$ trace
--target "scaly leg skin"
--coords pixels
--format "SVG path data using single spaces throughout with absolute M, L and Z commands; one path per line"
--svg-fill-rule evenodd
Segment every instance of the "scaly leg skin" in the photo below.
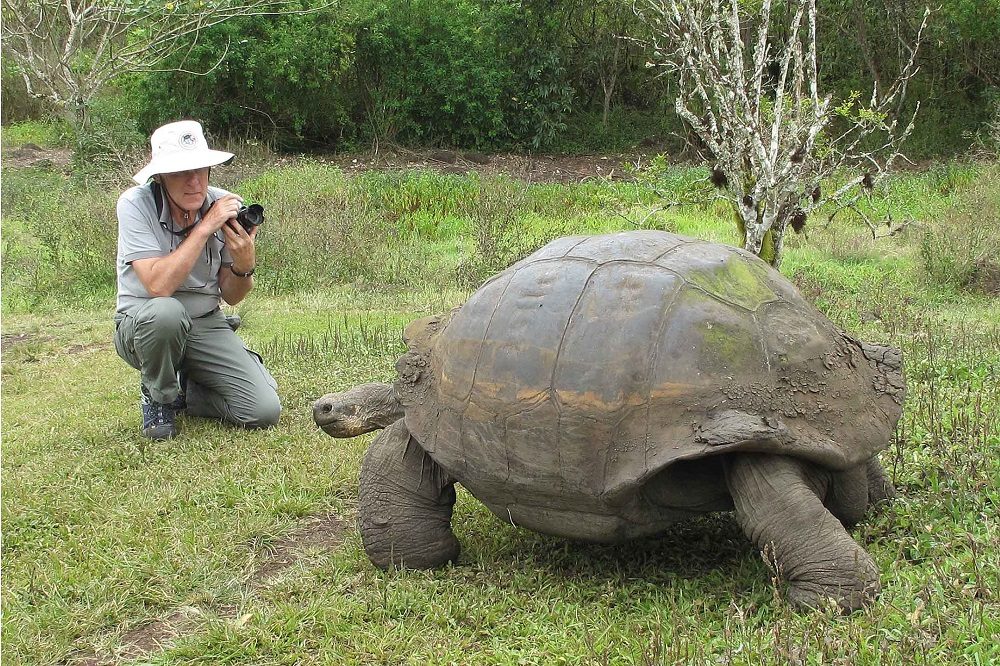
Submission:
M 788 599 L 799 608 L 823 607 L 832 599 L 845 611 L 856 611 L 877 595 L 880 588 L 877 568 L 868 553 L 852 539 L 841 523 L 824 505 L 822 500 L 831 481 L 830 474 L 801 461 L 785 456 L 747 453 L 733 455 L 726 460 L 727 485 L 733 498 L 739 523 L 749 538 L 766 553 L 770 563 L 777 566 L 780 577 L 788 582 Z
M 892 500 L 897 497 L 897 493 L 892 482 L 886 474 L 884 469 L 876 456 L 868 460 L 866 465 L 866 469 L 868 485 L 868 503 L 869 507 L 875 507 Z
M 454 480 L 430 457 L 410 435 L 402 418 L 380 433 L 370 446 L 362 462 L 359 489 L 359 527 L 365 550 L 373 564 L 382 569 L 397 567 L 424 569 L 438 567 L 458 559 L 460 546 L 451 529 L 451 520 L 455 499 Z

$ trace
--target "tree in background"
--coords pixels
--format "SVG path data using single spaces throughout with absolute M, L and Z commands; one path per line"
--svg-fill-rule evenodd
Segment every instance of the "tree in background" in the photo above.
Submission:
M 791 0 L 780 7 L 786 9 L 784 22 L 772 15 L 772 0 L 762 0 L 758 9 L 750 10 L 739 0 L 641 0 L 634 9 L 652 31 L 653 64 L 664 66 L 677 77 L 678 87 L 675 109 L 716 163 L 711 178 L 732 204 L 745 249 L 779 267 L 785 228 L 800 229 L 809 214 L 830 201 L 839 209 L 852 206 L 884 178 L 900 155 L 900 146 L 913 129 L 914 114 L 906 124 L 900 124 L 896 116 L 916 69 L 915 58 L 929 12 L 925 12 L 913 45 L 904 44 L 908 54 L 898 75 L 882 84 L 877 81 L 867 102 L 856 92 L 835 106 L 831 94 L 820 95 L 817 60 L 817 13 L 815 0 Z M 822 192 L 822 184 L 844 173 L 849 174 L 831 193 Z
M 620 94 L 620 84 L 628 65 L 632 51 L 636 50 L 634 42 L 624 37 L 634 30 L 635 16 L 626 0 L 597 0 L 572 4 L 565 23 L 567 31 L 573 38 L 576 59 L 587 74 L 597 82 L 600 88 L 601 118 L 602 125 L 607 126 L 609 114 L 613 99 Z
M 88 130 L 90 106 L 95 97 L 115 78 L 127 73 L 151 71 L 168 58 L 182 55 L 196 44 L 200 31 L 236 16 L 304 12 L 290 2 L 263 0 L 158 0 L 2 0 L 3 53 L 17 64 L 29 95 L 49 100 L 63 111 L 78 132 L 78 141 L 82 141 Z

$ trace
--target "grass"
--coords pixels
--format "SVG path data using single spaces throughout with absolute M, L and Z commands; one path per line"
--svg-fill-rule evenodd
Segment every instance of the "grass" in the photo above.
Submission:
M 184 419 L 182 438 L 153 445 L 138 436 L 137 375 L 118 359 L 111 344 L 112 291 L 98 279 L 74 280 L 72 271 L 104 255 L 107 217 L 89 213 L 69 194 L 41 206 L 37 192 L 58 174 L 4 172 L 2 432 L 3 664 L 129 663 L 134 664 L 988 664 L 1000 662 L 1000 531 L 995 516 L 1000 496 L 1000 305 L 997 298 L 936 278 L 920 254 L 926 229 L 980 198 L 980 185 L 997 182 L 991 168 L 955 165 L 901 178 L 875 205 L 922 221 L 901 234 L 874 241 L 863 224 L 847 217 L 789 238 L 783 270 L 834 321 L 862 339 L 901 346 L 907 366 L 908 398 L 896 437 L 882 457 L 902 496 L 864 521 L 853 533 L 881 567 L 883 594 L 874 605 L 849 617 L 790 611 L 766 567 L 729 514 L 713 515 L 676 525 L 660 538 L 608 546 L 582 545 L 531 533 L 499 520 L 461 490 L 453 525 L 464 549 L 460 564 L 431 572 L 380 572 L 368 564 L 354 526 L 359 462 L 371 437 L 333 441 L 312 424 L 311 403 L 323 393 L 393 376 L 400 329 L 408 320 L 461 304 L 477 271 L 512 258 L 552 236 L 646 226 L 734 242 L 725 209 L 713 204 L 662 209 L 648 190 L 633 184 L 533 185 L 518 194 L 510 180 L 422 173 L 345 175 L 310 163 L 252 173 L 231 186 L 267 206 L 260 289 L 239 308 L 248 345 L 263 352 L 279 384 L 285 411 L 276 429 L 242 433 L 211 422 Z M 79 211 L 83 230 L 61 231 L 52 220 Z M 88 192 L 88 207 L 114 206 L 114 191 Z M 59 260 L 67 278 L 51 288 L 43 278 Z M 340 525 L 318 540 L 314 528 L 325 515 Z M 60 250 L 33 255 L 31 243 Z
M 54 119 L 48 122 L 34 121 L 23 122 L 4 127 L 0 136 L 0 141 L 5 146 L 19 146 L 30 143 L 40 147 L 47 148 L 68 147 L 72 142 L 72 129 L 63 121 Z

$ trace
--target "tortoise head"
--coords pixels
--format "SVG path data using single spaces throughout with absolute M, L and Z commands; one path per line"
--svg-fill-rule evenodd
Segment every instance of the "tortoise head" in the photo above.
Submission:
M 327 394 L 314 403 L 313 411 L 314 421 L 328 435 L 338 438 L 348 438 L 386 427 L 403 417 L 403 409 L 392 385 L 383 383 L 370 383 L 357 386 L 347 391 Z

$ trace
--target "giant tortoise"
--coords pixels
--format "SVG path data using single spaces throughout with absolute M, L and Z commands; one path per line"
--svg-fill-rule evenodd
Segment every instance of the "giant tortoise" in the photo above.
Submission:
M 403 334 L 409 350 L 398 360 L 395 384 L 367 384 L 321 398 L 314 406 L 314 420 L 329 435 L 346 438 L 384 427 L 367 451 L 360 470 L 359 525 L 366 552 L 375 565 L 432 568 L 456 559 L 460 548 L 450 526 L 457 481 L 505 521 L 543 533 L 593 542 L 611 542 L 658 533 L 673 522 L 707 512 L 734 510 L 741 527 L 788 583 L 788 596 L 796 605 L 818 606 L 832 599 L 848 610 L 861 606 L 879 590 L 878 567 L 847 531 L 872 504 L 894 493 L 875 456 L 890 443 L 905 393 L 899 351 L 852 339 L 804 299 L 792 284 L 760 259 L 743 250 L 663 232 L 637 231 L 609 235 L 559 238 L 492 278 L 451 314 L 412 321 Z

